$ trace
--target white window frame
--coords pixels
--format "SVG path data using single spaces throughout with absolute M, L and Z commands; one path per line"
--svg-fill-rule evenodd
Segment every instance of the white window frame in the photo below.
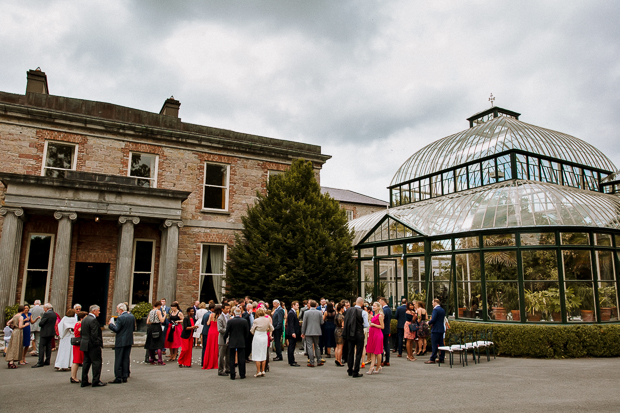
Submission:
M 20 302 L 21 306 L 24 304 L 28 273 L 28 265 L 31 242 L 33 236 L 51 236 L 50 249 L 45 290 L 44 302 L 49 302 L 49 295 L 52 265 L 54 252 L 55 242 L 55 235 L 47 233 L 31 233 L 27 235 L 29 236 L 25 259 Z M 30 303 L 31 305 L 34 303 Z
M 53 140 L 46 140 L 45 142 L 41 170 L 41 176 L 45 176 L 45 170 L 47 169 L 60 170 L 64 171 L 71 170 L 75 171 L 76 170 L 78 150 L 79 148 L 78 144 L 70 142 L 59 141 Z M 47 159 L 48 143 L 54 143 L 67 146 L 74 146 L 74 158 L 72 162 L 72 167 L 69 169 L 65 169 L 49 167 L 45 167 Z
M 268 181 L 270 180 L 272 176 L 275 176 L 280 175 L 285 173 L 287 171 L 275 170 L 268 170 Z
M 230 164 L 206 161 L 204 164 L 203 184 L 202 185 L 203 189 L 202 194 L 202 210 L 212 212 L 229 212 L 229 202 L 230 180 Z M 226 166 L 227 170 L 226 172 L 225 201 L 225 209 L 213 208 L 206 208 L 204 204 L 205 200 L 205 187 L 213 187 L 222 188 L 221 186 L 209 185 L 206 184 L 207 166 L 212 165 Z
M 198 273 L 199 275 L 198 282 L 199 290 L 197 293 L 199 298 L 201 293 L 201 285 L 200 281 L 203 276 L 212 275 L 221 275 L 214 273 L 202 273 L 202 267 L 204 246 L 224 246 L 223 255 L 223 264 L 222 283 L 222 291 L 221 293 L 223 297 L 225 294 L 226 281 L 225 278 L 227 262 L 227 250 L 228 244 L 216 243 L 200 243 L 200 254 L 199 269 Z
M 133 303 L 133 289 L 135 270 L 135 261 L 137 248 L 136 247 L 138 241 L 145 242 L 152 242 L 152 256 L 150 276 L 149 293 L 149 297 L 147 302 L 153 302 L 153 290 L 155 258 L 156 244 L 156 240 L 152 239 L 140 238 L 135 238 L 133 245 L 132 261 L 131 270 L 131 280 L 130 287 L 129 302 L 130 306 L 137 304 L 138 303 Z M 148 272 L 142 271 L 138 271 L 138 273 L 144 274 Z
M 354 218 L 354 211 L 352 210 L 347 210 L 345 209 L 348 221 L 352 221 Z
M 159 155 L 157 154 L 144 152 L 134 151 L 130 151 L 129 156 L 127 172 L 127 176 L 132 178 L 141 179 L 152 181 L 153 185 L 150 188 L 157 188 L 158 176 L 158 167 Z M 137 177 L 131 175 L 131 162 L 133 154 L 148 155 L 155 156 L 155 162 L 153 178 L 149 178 Z

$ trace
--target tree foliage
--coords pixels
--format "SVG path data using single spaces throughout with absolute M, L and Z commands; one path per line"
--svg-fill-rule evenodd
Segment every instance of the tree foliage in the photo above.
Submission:
M 226 279 L 227 296 L 240 297 L 248 295 L 255 299 L 283 299 L 287 301 L 324 297 L 330 299 L 350 298 L 354 284 L 355 264 L 352 258 L 352 234 L 347 225 L 346 215 L 335 200 L 321 193 L 311 162 L 297 159 L 287 172 L 269 178 L 266 195 L 257 193 L 258 200 L 254 206 L 248 208 L 247 215 L 242 218 L 243 225 L 242 236 L 237 235 L 236 243 L 230 250 Z

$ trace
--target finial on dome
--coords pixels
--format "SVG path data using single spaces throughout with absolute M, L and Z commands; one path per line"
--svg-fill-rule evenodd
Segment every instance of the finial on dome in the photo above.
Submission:
M 491 107 L 495 106 L 494 105 L 494 102 L 495 98 L 492 93 L 491 94 L 488 100 L 491 102 Z

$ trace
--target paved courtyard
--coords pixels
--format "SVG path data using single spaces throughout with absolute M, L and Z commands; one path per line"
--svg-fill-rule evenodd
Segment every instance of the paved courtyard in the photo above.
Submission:
M 132 353 L 132 376 L 127 384 L 112 385 L 102 388 L 82 388 L 69 382 L 70 373 L 56 371 L 51 367 L 30 369 L 36 358 L 28 357 L 29 365 L 13 370 L 0 367 L 0 393 L 3 411 L 53 411 L 84 412 L 85 408 L 93 411 L 164 412 L 222 409 L 246 412 L 289 412 L 301 409 L 336 412 L 353 411 L 389 411 L 496 412 L 511 411 L 530 412 L 551 411 L 564 412 L 581 411 L 616 412 L 620 410 L 619 373 L 620 359 L 582 359 L 560 360 L 518 359 L 500 357 L 464 368 L 458 365 L 451 369 L 447 366 L 424 365 L 421 359 L 415 362 L 393 357 L 391 367 L 384 368 L 382 374 L 353 379 L 347 376 L 345 368 L 338 368 L 330 358 L 324 366 L 310 369 L 306 367 L 292 368 L 284 362 L 271 362 L 271 372 L 264 378 L 254 379 L 254 364 L 248 364 L 248 378 L 234 381 L 217 375 L 216 371 L 200 370 L 195 351 L 193 369 L 180 369 L 174 362 L 161 367 L 143 364 L 144 350 L 135 346 Z M 113 349 L 103 349 L 104 364 L 102 380 L 113 380 Z M 298 361 L 305 361 L 300 353 Z

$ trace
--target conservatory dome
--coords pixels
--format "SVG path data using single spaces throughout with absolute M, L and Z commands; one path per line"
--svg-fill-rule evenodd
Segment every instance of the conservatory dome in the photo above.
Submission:
M 520 150 L 552 158 L 576 163 L 611 172 L 617 170 L 613 162 L 599 150 L 584 141 L 570 135 L 525 123 L 519 120 L 519 113 L 494 106 L 469 118 L 470 128 L 466 130 L 438 140 L 426 146 L 414 154 L 398 169 L 391 182 L 392 186 L 472 161 L 511 150 Z

